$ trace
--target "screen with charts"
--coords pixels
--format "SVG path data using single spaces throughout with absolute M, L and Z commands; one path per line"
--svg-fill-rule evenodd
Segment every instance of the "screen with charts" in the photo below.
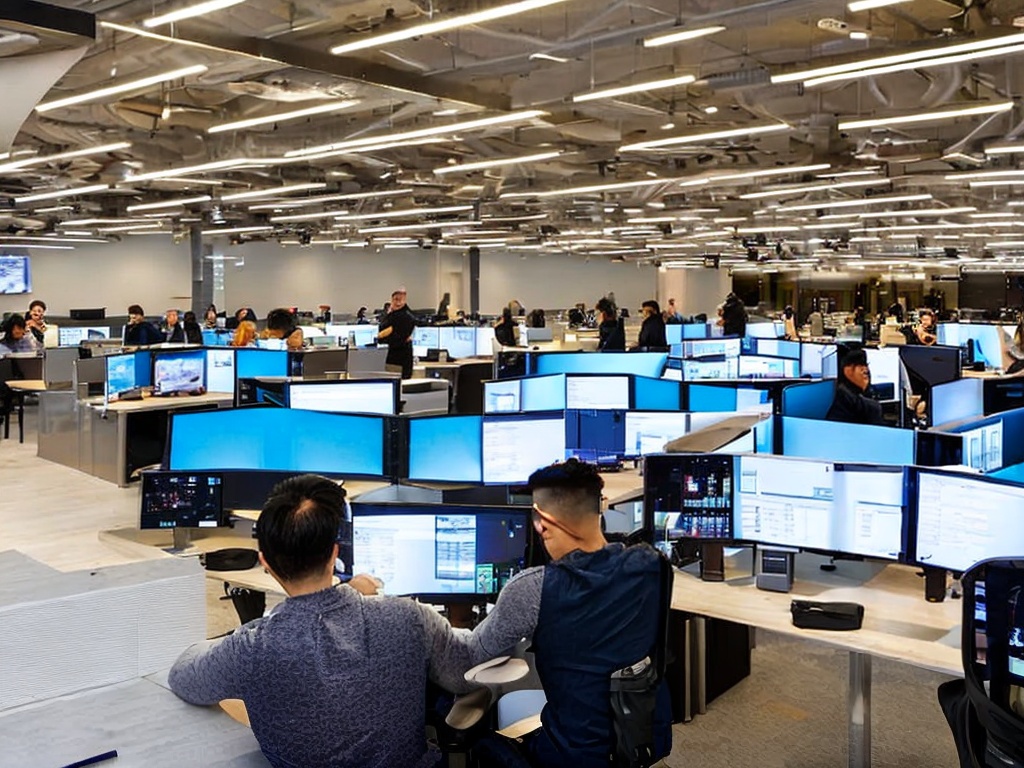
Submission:
M 506 379 L 484 382 L 484 413 L 513 413 L 521 410 L 521 379 Z
M 369 573 L 384 582 L 383 594 L 434 597 L 486 598 L 495 596 L 507 582 L 527 565 L 529 512 L 525 510 L 485 510 L 469 507 L 397 506 L 393 507 L 353 505 L 353 573 Z
M 415 327 L 412 338 L 414 356 L 421 357 L 426 357 L 428 349 L 436 349 L 440 348 L 440 336 L 438 327 Z
M 110 331 L 110 327 L 58 327 L 58 340 L 59 346 L 78 346 L 82 341 L 105 339 L 109 338 Z
M 182 527 L 193 528 L 217 527 L 226 523 L 224 514 L 221 475 L 208 473 L 144 472 L 142 478 L 140 529 L 156 529 Z
M 440 326 L 439 331 L 439 348 L 447 349 L 449 357 L 457 359 L 476 356 L 476 329 L 472 327 L 450 326 Z
M 664 446 L 669 442 L 688 433 L 689 414 L 680 412 L 642 412 L 630 411 L 625 414 L 625 455 L 628 459 L 664 451 Z
M 806 376 L 810 376 L 814 378 L 821 378 L 824 374 L 824 361 L 827 356 L 836 354 L 836 346 L 832 345 L 805 342 L 800 344 L 800 351 L 801 373 Z
M 799 361 L 790 359 L 759 356 L 740 356 L 739 361 L 739 377 L 773 378 L 794 377 L 800 376 Z
M 169 353 L 161 353 L 154 356 L 153 371 L 153 395 L 162 395 L 180 392 L 193 392 L 201 390 L 205 387 L 205 366 L 206 356 L 203 349 Z
M 399 381 L 395 380 L 379 381 L 349 381 L 300 382 L 292 381 L 288 387 L 288 406 L 295 409 L 343 413 L 356 413 L 386 415 L 393 415 L 396 410 Z
M 735 537 L 740 540 L 829 551 L 832 547 L 832 516 L 834 492 L 834 473 L 832 462 L 804 461 L 782 458 L 743 455 L 739 459 L 735 525 Z
M 490 416 L 483 419 L 483 482 L 492 484 L 505 483 L 524 483 L 536 469 L 565 460 L 566 454 L 566 429 L 564 415 L 542 418 L 529 418 Z
M 680 350 L 683 357 L 688 358 L 706 358 L 710 357 L 723 358 L 739 357 L 741 350 L 741 340 L 737 338 L 721 338 L 717 339 L 696 340 L 683 342 Z
M 998 419 L 993 422 L 961 433 L 963 440 L 963 464 L 987 473 L 1003 468 L 1003 419 Z
M 21 294 L 30 293 L 32 288 L 29 256 L 16 256 L 0 255 L 0 294 Z
M 205 365 L 207 384 L 206 388 L 208 392 L 233 393 L 235 385 L 235 350 L 231 348 L 205 349 L 206 360 Z
M 739 358 L 730 358 L 722 361 L 708 361 L 687 359 L 682 362 L 682 381 L 691 381 L 725 379 L 736 379 L 739 374 Z
M 107 356 L 103 358 L 106 370 L 105 389 L 105 395 L 110 400 L 116 400 L 121 393 L 139 387 L 148 386 L 150 381 L 149 370 L 150 354 L 147 350 L 139 352 Z
M 371 324 L 326 324 L 325 329 L 325 334 L 330 337 L 335 337 L 340 345 L 370 346 L 375 345 L 379 326 Z
M 408 450 L 409 464 L 408 477 L 414 480 L 441 482 L 461 482 L 480 483 L 482 479 L 482 420 L 480 416 L 469 415 L 465 416 L 453 415 L 436 417 L 420 417 L 408 419 L 409 433 Z
M 836 464 L 834 479 L 834 510 L 833 541 L 829 550 L 879 559 L 897 560 L 905 550 L 904 520 L 905 500 L 905 469 L 898 467 L 883 467 L 847 464 Z
M 617 409 L 624 410 L 630 408 L 630 379 L 626 376 L 583 376 L 567 375 L 566 380 L 566 409 L 591 409 L 602 410 Z
M 733 503 L 735 458 L 731 456 L 703 454 L 673 454 L 648 457 L 645 465 L 644 492 L 644 508 L 649 517 L 644 527 L 653 526 L 654 542 L 683 538 L 726 540 L 733 538 Z
M 1019 557 L 1024 550 L 1024 487 L 999 482 L 970 475 L 933 473 L 921 470 L 918 477 L 915 549 L 915 559 L 918 563 L 958 571 L 965 571 L 978 561 L 998 557 Z
M 800 342 L 787 340 L 773 339 L 757 339 L 756 346 L 758 356 L 759 355 L 774 357 L 782 357 L 797 360 L 801 359 L 801 346 Z

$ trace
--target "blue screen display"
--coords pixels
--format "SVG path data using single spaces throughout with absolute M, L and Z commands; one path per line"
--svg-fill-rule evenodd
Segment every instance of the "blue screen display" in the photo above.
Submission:
M 571 352 L 540 354 L 536 356 L 536 375 L 562 373 L 607 373 L 632 374 L 660 379 L 668 358 L 668 353 L 611 353 Z
M 707 323 L 691 323 L 682 325 L 682 331 L 683 339 L 699 339 L 708 338 L 712 335 Z
M 238 349 L 236 357 L 237 378 L 250 378 L 264 376 L 288 376 L 288 353 L 284 351 L 263 350 L 255 349 Z
M 754 428 L 755 452 L 759 454 L 772 454 L 774 450 L 774 417 L 769 417 L 756 424 Z
M 833 401 L 835 393 L 835 385 L 832 380 L 803 384 L 796 384 L 785 388 L 782 393 L 782 415 L 801 418 L 824 419 Z
M 165 394 L 177 392 L 193 392 L 205 387 L 205 370 L 206 354 L 203 349 L 153 354 L 153 382 L 154 394 Z
M 984 362 L 987 368 L 1003 368 L 1003 362 L 1002 350 L 1003 346 L 1003 332 L 1001 326 L 991 325 L 960 324 L 960 343 L 965 344 L 969 338 L 973 341 L 974 357 L 975 362 Z
M 348 475 L 384 476 L 383 462 L 385 422 L 381 417 L 346 415 L 280 408 L 246 408 L 242 409 L 173 414 L 168 468 L 175 470 L 196 470 L 256 469 Z
M 688 411 L 693 412 L 729 412 L 737 410 L 737 395 L 735 388 L 724 386 L 720 387 L 701 385 L 690 385 Z
M 834 461 L 908 465 L 914 463 L 915 453 L 915 433 L 911 430 L 880 426 L 855 424 L 808 419 L 782 417 L 783 454 L 787 456 L 822 459 Z
M 217 330 L 203 329 L 202 336 L 204 346 L 229 346 L 233 337 L 230 332 L 218 332 Z
M 30 293 L 32 288 L 29 256 L 0 255 L 0 294 L 19 294 Z
M 931 387 L 931 425 L 935 426 L 983 414 L 983 380 L 975 378 L 967 378 Z
M 670 324 L 666 326 L 666 338 L 667 344 L 672 345 L 681 343 L 683 339 L 683 330 L 684 326 L 680 324 Z
M 681 405 L 681 387 L 678 382 L 664 379 L 655 379 L 639 376 L 634 378 L 634 410 L 678 410 Z
M 801 346 L 800 342 L 787 340 L 771 339 L 758 339 L 756 344 L 757 354 L 766 356 L 781 357 L 796 360 L 801 359 Z
M 595 463 L 601 463 L 622 458 L 625 452 L 625 412 L 620 410 L 605 411 L 593 410 L 567 410 L 566 415 L 566 455 Z
M 564 375 L 546 376 L 530 377 L 522 379 L 521 394 L 521 410 L 526 412 L 565 410 L 566 406 L 566 380 Z
M 409 479 L 443 482 L 467 482 L 478 483 L 482 481 L 482 419 L 478 416 L 449 416 L 445 417 L 413 418 L 409 420 Z
M 106 393 L 111 397 L 136 386 L 136 354 L 110 355 L 105 358 L 106 368 Z

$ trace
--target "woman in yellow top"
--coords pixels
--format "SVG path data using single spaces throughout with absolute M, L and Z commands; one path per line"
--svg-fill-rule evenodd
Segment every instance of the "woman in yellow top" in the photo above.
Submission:
M 929 308 L 919 310 L 919 321 L 915 330 L 915 334 L 920 344 L 929 346 L 937 344 L 937 326 L 935 313 Z
M 231 342 L 231 347 L 253 347 L 257 336 L 257 327 L 255 322 L 244 320 L 239 323 Z

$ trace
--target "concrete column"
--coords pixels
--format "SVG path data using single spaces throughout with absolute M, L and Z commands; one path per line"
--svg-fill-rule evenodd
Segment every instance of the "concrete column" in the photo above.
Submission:
M 197 223 L 192 225 L 189 231 L 191 276 L 192 281 L 191 308 L 201 322 L 206 307 L 213 303 L 214 284 L 213 271 L 213 261 L 205 257 L 212 254 L 212 246 L 204 246 L 202 235 L 202 225 Z

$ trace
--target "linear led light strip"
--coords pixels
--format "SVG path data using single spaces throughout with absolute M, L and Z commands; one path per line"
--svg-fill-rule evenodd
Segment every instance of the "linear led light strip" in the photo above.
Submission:
M 473 210 L 474 206 L 470 205 L 457 205 L 432 208 L 414 208 L 402 210 L 393 210 L 375 213 L 359 214 L 343 214 L 334 216 L 338 224 L 352 221 L 398 218 L 425 215 L 435 215 L 455 213 L 461 213 Z
M 30 243 L 21 244 L 19 243 L 10 243 L 7 247 L 16 248 L 21 247 L 36 250 L 74 250 L 76 246 L 68 245 L 49 245 Z
M 831 184 L 822 184 L 774 190 L 740 195 L 740 199 L 759 199 L 803 194 L 823 190 L 874 186 L 890 184 L 892 180 L 880 177 L 873 179 L 843 182 Z
M 0 241 L 7 242 L 11 242 L 15 241 L 20 242 L 43 243 L 106 243 L 107 239 L 94 237 L 37 237 L 31 236 L 1 235 Z
M 482 222 L 476 221 L 446 221 L 444 222 L 430 222 L 408 225 L 395 225 L 360 228 L 357 231 L 358 234 L 369 234 L 390 232 L 413 231 L 421 231 L 433 228 L 479 227 Z M 476 231 L 472 234 L 478 234 Z
M 208 195 L 203 195 L 194 197 L 143 204 L 131 205 L 126 207 L 126 211 L 130 213 L 145 211 L 157 210 L 165 208 L 172 208 L 196 204 L 210 201 L 212 198 Z
M 235 234 L 247 234 L 272 231 L 275 228 L 271 226 L 254 226 L 250 227 L 239 227 L 224 229 L 216 229 L 206 230 L 202 232 L 202 237 L 211 237 L 220 235 Z
M 848 9 L 852 12 L 856 12 L 884 7 L 907 2 L 911 0 L 854 0 L 848 3 Z
M 272 217 L 271 221 L 275 223 L 288 223 L 306 221 L 314 221 L 322 219 L 330 218 L 341 215 L 347 215 L 349 211 L 335 210 L 333 211 L 323 211 L 314 213 L 285 215 Z
M 1006 170 L 1002 171 L 990 171 L 949 174 L 945 176 L 945 180 L 955 181 L 960 180 L 977 180 L 990 179 L 1017 178 L 1024 177 L 1024 170 Z
M 1017 143 L 1019 144 L 1009 144 L 988 146 L 984 150 L 985 154 L 991 155 L 1002 154 L 1024 153 L 1024 144 Z
M 69 106 L 101 99 L 122 93 L 145 89 L 151 86 L 174 80 L 204 73 L 209 69 L 204 65 L 194 65 L 135 80 L 64 98 L 42 103 L 35 107 L 35 111 L 42 113 Z
M 31 166 L 47 164 L 53 162 L 128 149 L 132 146 L 130 142 L 118 142 L 84 149 L 76 150 L 45 156 L 37 156 L 0 165 L 0 173 L 19 170 Z
M 211 134 L 229 131 L 239 130 L 262 125 L 281 123 L 303 118 L 342 111 L 360 103 L 358 100 L 345 100 L 338 102 L 334 102 L 276 114 L 252 118 L 216 125 L 209 128 L 207 132 Z
M 963 207 L 916 209 L 894 210 L 869 212 L 854 214 L 861 218 L 910 217 L 925 217 L 951 215 L 955 215 L 974 212 L 978 209 L 972 206 L 961 206 Z M 955 226 L 964 226 L 959 224 Z
M 61 199 L 59 198 L 90 194 L 110 189 L 108 184 L 99 184 L 35 194 L 14 198 L 15 204 L 21 204 L 46 200 Z
M 656 47 L 690 40 L 719 33 L 726 30 L 726 26 L 711 26 L 701 28 L 674 30 L 667 33 L 644 39 L 643 43 L 644 47 Z
M 247 210 L 254 211 L 301 208 L 330 202 L 345 201 L 354 201 L 401 196 L 414 194 L 414 190 L 410 188 L 386 190 L 376 192 L 356 193 L 316 196 L 297 200 L 281 201 L 273 203 L 263 203 L 249 206 Z
M 246 1 L 244 0 L 208 0 L 204 2 L 182 8 L 172 12 L 146 19 L 142 22 L 144 27 L 153 28 L 189 18 L 207 14 L 228 8 Z
M 183 167 L 128 176 L 125 180 L 126 185 L 144 181 L 157 180 L 213 171 L 221 171 L 237 169 L 243 167 L 259 167 L 267 165 L 264 161 L 247 158 L 237 158 L 233 159 L 214 161 L 194 166 Z
M 909 124 L 954 118 L 958 117 L 1001 113 L 1012 109 L 1013 105 L 1012 101 L 1003 102 L 953 110 L 948 110 L 891 117 L 852 121 L 839 123 L 838 130 L 843 131 L 877 127 Z
M 483 161 L 438 167 L 433 170 L 434 174 L 440 175 L 452 173 L 466 173 L 491 168 L 525 163 L 538 162 L 561 156 L 562 151 L 551 151 L 518 157 L 498 158 Z
M 791 129 L 787 123 L 754 126 L 673 137 L 663 139 L 637 143 L 620 147 L 620 152 L 639 151 L 688 143 L 697 143 L 783 131 Z
M 790 212 L 821 209 L 865 206 L 905 202 L 913 202 L 933 199 L 931 194 L 918 194 L 916 195 L 888 196 L 838 201 L 822 201 L 814 203 L 778 207 L 777 212 Z
M 906 53 L 856 61 L 809 70 L 778 74 L 771 77 L 771 82 L 775 84 L 804 81 L 845 73 L 860 72 L 874 68 L 919 61 L 1024 43 L 1024 34 L 1013 34 L 960 44 L 917 50 Z
M 600 90 L 574 95 L 571 100 L 576 103 L 608 98 L 613 98 L 624 95 L 686 85 L 694 82 L 696 78 L 690 75 L 675 77 Z
M 576 187 L 567 189 L 530 192 L 504 193 L 499 195 L 499 199 L 545 198 L 595 193 L 621 191 L 657 185 L 661 185 L 684 181 L 684 179 L 646 179 L 635 181 Z M 706 184 L 706 179 L 701 181 Z
M 335 46 L 330 49 L 331 54 L 340 55 L 370 48 L 376 49 L 396 42 L 433 35 L 460 27 L 479 24 L 565 2 L 565 0 L 523 0 L 519 2 L 498 6 L 476 12 L 425 23 L 381 35 L 375 35 Z
M 546 114 L 540 110 L 525 110 L 490 117 L 460 122 L 442 126 L 435 126 L 406 132 L 375 136 L 289 151 L 285 154 L 286 158 L 297 157 L 349 150 L 376 145 L 386 140 L 390 144 L 397 145 L 411 140 L 448 134 L 517 122 L 527 121 Z
M 225 202 L 263 198 L 303 191 L 323 189 L 327 187 L 326 183 L 318 182 L 320 183 L 309 183 L 289 185 L 273 188 L 269 188 L 225 195 L 220 196 L 220 200 Z

